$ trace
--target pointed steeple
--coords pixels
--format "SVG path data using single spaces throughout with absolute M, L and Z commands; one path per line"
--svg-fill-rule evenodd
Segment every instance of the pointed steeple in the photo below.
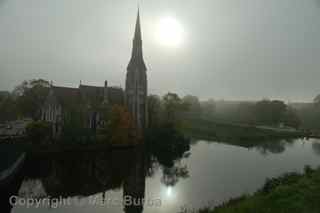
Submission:
M 134 36 L 133 40 L 132 53 L 130 61 L 127 67 L 125 98 L 126 105 L 134 121 L 136 126 L 139 130 L 143 130 L 147 125 L 147 96 L 148 92 L 147 83 L 147 69 L 143 57 L 142 42 L 142 38 L 139 6 L 138 8 Z
M 135 32 L 134 39 L 135 40 L 141 40 L 141 33 L 140 18 L 140 11 L 138 6 L 137 20 L 136 18 Z
M 138 6 L 138 9 L 136 21 L 134 37 L 133 42 L 132 53 L 130 61 L 128 65 L 128 70 L 136 70 L 137 68 L 142 71 L 146 71 L 146 68 L 143 57 L 142 42 L 141 24 L 140 21 L 140 11 Z

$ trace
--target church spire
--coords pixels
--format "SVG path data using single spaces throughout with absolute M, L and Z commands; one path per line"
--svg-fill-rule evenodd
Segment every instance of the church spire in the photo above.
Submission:
M 137 20 L 136 18 L 135 32 L 134 39 L 135 40 L 141 40 L 141 33 L 140 18 L 140 11 L 138 6 Z
M 135 122 L 137 128 L 141 130 L 147 126 L 147 93 L 148 95 L 147 86 L 147 75 L 146 71 L 147 71 L 145 63 L 143 57 L 142 42 L 142 38 L 140 18 L 140 12 L 138 7 L 134 36 L 133 41 L 132 53 L 130 61 L 127 68 L 126 83 L 126 87 L 125 91 L 126 95 L 125 101 L 129 111 L 131 113 L 132 117 Z
M 143 57 L 142 42 L 141 24 L 140 21 L 140 11 L 138 6 L 138 9 L 135 28 L 133 43 L 132 52 L 132 53 L 130 61 L 128 65 L 128 70 L 135 70 L 138 68 L 140 69 L 138 70 L 146 71 L 146 68 Z

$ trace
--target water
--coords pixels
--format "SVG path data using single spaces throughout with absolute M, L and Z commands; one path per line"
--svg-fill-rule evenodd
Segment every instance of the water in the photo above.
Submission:
M 245 193 L 249 194 L 261 187 L 267 178 L 276 177 L 286 172 L 301 172 L 306 164 L 315 167 L 320 166 L 320 140 L 309 140 L 297 139 L 292 141 L 273 141 L 257 146 L 248 145 L 242 146 L 223 143 L 204 141 L 197 141 L 193 142 L 189 151 L 189 155 L 185 153 L 178 158 L 166 157 L 174 160 L 174 166 L 170 165 L 170 161 L 166 162 L 161 155 L 150 155 L 146 152 L 127 150 L 102 153 L 69 154 L 65 156 L 58 156 L 51 160 L 42 157 L 29 160 L 27 165 L 24 179 L 19 191 L 19 195 L 24 198 L 39 197 L 63 198 L 65 202 L 70 201 L 70 203 L 42 203 L 39 208 L 22 206 L 14 206 L 11 212 L 15 213 L 40 212 L 60 213 L 73 212 L 109 212 L 116 213 L 125 211 L 121 203 L 124 194 L 136 198 L 143 198 L 144 193 L 145 203 L 143 213 L 178 212 L 185 207 L 189 208 L 199 208 L 207 205 L 214 206 L 222 203 L 222 202 Z M 141 204 L 134 207 L 128 207 L 125 212 L 142 212 Z

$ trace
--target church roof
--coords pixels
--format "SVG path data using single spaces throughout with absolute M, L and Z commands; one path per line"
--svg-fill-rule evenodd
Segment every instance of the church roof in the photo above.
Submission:
M 51 88 L 54 94 L 54 95 L 57 99 L 57 100 L 60 104 L 64 106 L 69 105 L 73 105 L 71 104 L 78 103 L 79 101 L 79 90 L 76 88 L 62 87 L 54 86 Z
M 95 103 L 99 103 L 103 101 L 104 95 L 104 87 L 93 86 L 85 85 L 80 85 L 79 88 L 80 94 L 83 101 L 89 102 L 93 104 Z
M 85 85 L 80 85 L 79 88 L 74 88 L 54 86 L 51 87 L 51 97 L 47 100 L 47 104 L 52 104 L 56 102 L 60 103 L 64 107 L 68 107 L 73 106 L 76 104 L 84 103 L 93 104 L 101 104 L 104 99 L 104 87 L 93 86 Z M 122 88 L 118 87 L 108 87 L 108 100 L 110 104 L 117 104 L 121 105 L 124 104 L 124 92 Z

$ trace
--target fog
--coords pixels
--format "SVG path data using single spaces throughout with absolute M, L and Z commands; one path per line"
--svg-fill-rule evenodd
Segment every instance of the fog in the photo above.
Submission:
M 200 0 L 160 0 L 140 1 L 141 20 L 143 37 L 144 56 L 148 69 L 149 93 L 163 94 L 169 91 L 176 92 L 182 95 L 191 94 L 196 95 L 203 99 L 212 97 L 216 99 L 251 100 L 266 98 L 276 98 L 288 101 L 311 101 L 320 91 L 319 81 L 320 77 L 320 3 L 316 0 Z M 118 1 L 112 0 L 0 0 L 0 90 L 11 90 L 24 79 L 41 78 L 52 80 L 55 85 L 78 87 L 80 80 L 85 84 L 103 85 L 105 79 L 112 85 L 124 87 L 126 68 L 130 58 L 137 7 L 136 2 L 127 0 Z M 178 47 L 170 47 L 162 45 L 156 39 L 157 24 L 163 17 L 174 17 L 181 25 L 184 32 L 184 39 Z

